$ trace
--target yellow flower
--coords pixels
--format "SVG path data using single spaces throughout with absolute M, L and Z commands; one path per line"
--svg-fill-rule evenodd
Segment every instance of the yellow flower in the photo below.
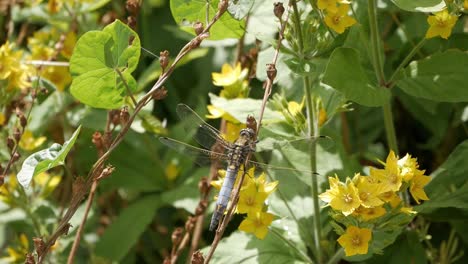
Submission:
M 31 68 L 26 65 L 21 63 L 21 60 L 23 56 L 23 51 L 13 51 L 14 45 L 15 44 L 7 42 L 0 47 L 0 80 L 8 80 L 7 91 L 11 91 L 15 89 L 22 89 L 26 88 L 30 86 L 29 78 L 32 74 Z
M 6 120 L 5 116 L 2 111 L 1 113 L 0 111 L 0 126 L 4 125 L 4 124 Z
M 259 239 L 264 239 L 268 232 L 268 227 L 271 223 L 273 221 L 274 215 L 270 213 L 264 212 L 254 212 L 256 213 L 251 213 L 246 216 L 248 217 L 244 219 L 241 223 L 238 229 L 247 233 L 252 233 Z
M 50 174 L 46 172 L 44 172 L 37 175 L 33 178 L 34 183 L 36 188 L 40 189 L 42 198 L 46 198 L 49 194 L 53 192 L 60 182 L 61 180 L 61 176 L 59 175 Z
M 329 203 L 337 196 L 338 192 L 338 186 L 340 183 L 339 179 L 337 175 L 335 175 L 335 177 L 329 177 L 328 176 L 330 189 L 319 195 L 319 198 L 323 201 L 327 203 Z
M 447 10 L 443 10 L 434 14 L 435 15 L 427 17 L 427 21 L 430 26 L 426 34 L 425 38 L 429 39 L 434 37 L 439 36 L 446 39 L 450 36 L 452 29 L 456 23 L 458 16 L 449 14 Z
M 18 181 L 17 183 L 16 175 L 10 174 L 7 178 L 6 182 L 1 186 L 0 187 L 0 200 L 7 204 L 11 206 L 12 205 L 14 204 L 16 190 L 18 186 Z
M 46 138 L 47 137 L 42 136 L 42 137 L 35 138 L 30 130 L 26 130 L 23 134 L 20 140 L 19 145 L 22 149 L 30 151 L 35 149 L 37 148 L 45 142 Z
M 259 192 L 256 185 L 252 183 L 245 187 L 241 190 L 239 196 L 239 201 L 237 205 L 237 213 L 245 213 L 252 214 L 257 212 L 261 212 L 265 201 L 268 195 L 267 193 L 263 192 Z
M 18 238 L 18 246 L 16 247 L 9 246 L 6 250 L 8 254 L 8 256 L 3 258 L 0 258 L 0 262 L 3 263 L 24 263 L 25 261 L 26 254 L 29 253 L 29 244 L 28 239 L 25 234 L 21 234 Z
M 406 154 L 403 158 L 397 161 L 397 163 L 400 169 L 400 174 L 402 178 L 405 182 L 408 182 L 413 178 L 414 174 L 418 167 L 417 159 L 416 158 L 412 158 L 410 154 Z
M 421 199 L 422 200 L 429 200 L 429 199 L 424 191 L 424 186 L 428 184 L 431 178 L 429 176 L 425 176 L 423 171 L 418 170 L 415 174 L 411 182 L 410 187 L 410 192 L 414 199 L 419 205 Z
M 337 10 L 337 0 L 318 0 L 317 3 L 318 9 L 323 10 L 327 10 L 331 12 L 336 12 Z
M 46 67 L 45 67 L 42 73 L 42 77 L 46 78 L 47 79 L 56 85 L 57 90 L 61 91 L 65 91 L 66 86 L 70 84 L 72 80 L 68 67 L 54 66 L 48 66 Z
M 398 162 L 398 159 L 393 151 L 391 151 L 388 156 L 385 163 L 385 169 L 380 169 L 370 168 L 370 176 L 380 181 L 384 186 L 389 188 L 392 191 L 398 191 L 402 184 L 402 179 L 397 162 Z
M 349 5 L 347 4 L 340 4 L 335 12 L 330 10 L 326 14 L 325 18 L 325 22 L 328 27 L 332 29 L 336 32 L 340 34 L 344 32 L 346 28 L 350 27 L 356 23 L 357 21 L 353 18 L 347 15 L 347 14 L 349 10 Z
M 323 201 L 328 202 L 333 209 L 340 211 L 346 216 L 352 213 L 360 206 L 361 202 L 359 196 L 358 190 L 352 181 L 348 180 L 346 184 L 339 182 L 337 184 L 336 179 L 329 177 L 330 185 L 331 188 L 324 193 L 320 194 L 319 196 Z
M 465 10 L 468 10 L 468 0 L 464 0 L 464 5 L 463 6 Z
M 379 198 L 379 195 L 389 190 L 382 184 L 376 183 L 372 183 L 372 181 L 369 181 L 367 176 L 362 176 L 357 173 L 353 180 L 355 182 L 356 186 L 359 191 L 359 197 L 361 201 L 361 205 L 368 208 L 370 207 L 374 207 L 382 205 L 385 202 Z
M 368 244 L 372 237 L 372 233 L 370 229 L 364 228 L 359 228 L 355 226 L 350 226 L 346 229 L 346 233 L 340 236 L 338 239 L 339 244 L 344 248 L 346 256 L 351 256 L 359 254 L 366 254 L 368 251 Z
M 221 91 L 220 96 L 228 99 L 235 98 L 243 98 L 247 96 L 248 90 L 248 82 L 244 79 L 246 79 L 248 73 L 248 69 L 241 69 L 240 63 L 237 63 L 234 69 L 230 64 L 225 64 L 222 66 L 221 73 L 212 73 L 213 84 L 216 86 L 222 86 L 224 89 Z
M 180 171 L 178 167 L 178 162 L 175 160 L 171 160 L 171 161 L 168 166 L 166 166 L 165 170 L 165 174 L 166 178 L 170 181 L 172 181 L 177 178 L 178 174 L 179 176 Z
M 402 207 L 400 210 L 400 212 L 410 215 L 413 214 L 417 214 L 417 212 L 412 209 L 414 208 L 410 207 Z
M 266 179 L 266 175 L 265 173 L 261 173 L 256 179 L 255 177 L 255 183 L 260 193 L 261 192 L 265 193 L 268 195 L 275 191 L 279 182 L 277 181 L 271 182 L 267 182 Z
M 77 39 L 76 33 L 74 31 L 70 31 L 66 34 L 64 44 L 63 43 L 63 48 L 61 51 L 61 55 L 67 59 L 70 59 L 74 49 Z
M 318 123 L 319 127 L 322 127 L 323 125 L 327 120 L 327 113 L 324 108 L 320 108 L 319 115 L 319 121 Z
M 401 198 L 394 192 L 390 191 L 385 193 L 380 196 L 384 201 L 389 203 L 393 209 L 399 206 L 402 202 Z
M 357 215 L 361 217 L 363 221 L 368 221 L 379 217 L 385 215 L 386 211 L 382 206 L 375 207 L 371 208 L 366 208 L 362 206 L 355 210 L 356 211 L 352 214 L 355 215 Z

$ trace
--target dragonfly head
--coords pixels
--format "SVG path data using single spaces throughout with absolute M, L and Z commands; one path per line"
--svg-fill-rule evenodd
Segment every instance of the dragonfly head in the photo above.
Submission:
M 249 128 L 243 128 L 245 129 L 241 129 L 240 134 L 240 138 L 244 138 L 250 141 L 254 141 L 256 137 L 255 131 L 253 129 Z

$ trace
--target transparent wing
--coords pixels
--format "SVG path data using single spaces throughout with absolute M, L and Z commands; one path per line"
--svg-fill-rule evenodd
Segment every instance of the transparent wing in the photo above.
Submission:
M 228 158 L 226 154 L 207 150 L 195 147 L 191 145 L 170 138 L 164 137 L 160 137 L 159 139 L 161 143 L 175 150 L 180 153 L 190 157 L 194 158 L 196 163 L 203 166 L 210 164 L 214 160 L 226 161 Z
M 221 146 L 225 148 L 229 148 L 232 144 L 222 138 L 221 133 L 215 128 L 203 121 L 203 119 L 197 114 L 188 106 L 184 104 L 178 104 L 176 111 L 183 123 L 184 128 L 187 133 L 195 133 L 193 137 L 199 144 L 207 149 L 211 149 L 216 143 Z
M 312 137 L 308 137 L 290 140 L 286 140 L 270 138 L 265 139 L 256 144 L 257 148 L 262 151 L 265 150 L 286 150 L 290 148 L 305 150 L 309 149 L 314 144 L 324 150 L 328 150 L 333 148 L 335 144 L 332 138 L 328 136 L 314 136 Z

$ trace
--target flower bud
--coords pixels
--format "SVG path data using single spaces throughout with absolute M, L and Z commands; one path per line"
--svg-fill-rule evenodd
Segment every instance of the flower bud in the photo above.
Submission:
M 27 120 L 25 116 L 24 115 L 20 115 L 19 120 L 20 118 L 20 124 L 22 128 L 26 127 L 27 124 Z

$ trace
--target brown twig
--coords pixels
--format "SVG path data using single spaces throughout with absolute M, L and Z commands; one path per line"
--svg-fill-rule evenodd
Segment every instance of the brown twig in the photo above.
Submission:
M 38 256 L 38 263 L 42 263 L 47 255 L 51 247 L 62 234 L 65 227 L 69 226 L 68 223 L 76 211 L 84 197 L 90 189 L 96 177 L 100 174 L 99 169 L 109 157 L 116 147 L 120 144 L 140 110 L 147 104 L 163 85 L 172 73 L 179 62 L 187 53 L 199 46 L 201 42 L 209 36 L 209 31 L 213 24 L 217 22 L 221 16 L 227 9 L 227 0 L 223 0 L 219 3 L 224 3 L 225 5 L 218 9 L 217 13 L 203 31 L 186 44 L 180 51 L 166 72 L 163 73 L 153 86 L 150 91 L 145 94 L 138 102 L 134 110 L 127 123 L 123 125 L 121 130 L 112 142 L 107 150 L 93 165 L 84 184 L 78 188 L 76 192 L 72 197 L 69 208 L 59 223 L 56 229 L 49 238 L 45 244 L 44 249 Z
M 268 77 L 266 81 L 264 95 L 260 111 L 259 118 L 256 131 L 257 135 L 261 127 L 261 123 L 266 105 L 266 104 L 271 93 L 273 83 L 276 76 L 276 65 L 282 41 L 284 37 L 284 33 L 289 17 L 290 5 L 288 5 L 288 9 L 286 12 L 286 20 L 280 20 L 281 25 L 275 53 L 271 64 L 267 64 L 267 75 Z M 240 189 L 241 189 L 246 172 L 244 172 L 241 177 L 238 184 L 236 186 L 232 195 L 233 198 L 227 209 L 227 213 L 220 224 L 216 232 L 215 237 L 212 243 L 209 251 L 205 259 L 205 264 L 209 263 L 218 245 L 227 226 L 233 215 L 234 210 L 238 202 Z M 250 153 L 246 159 L 246 162 L 250 159 Z M 276 4 L 275 7 L 276 10 Z

